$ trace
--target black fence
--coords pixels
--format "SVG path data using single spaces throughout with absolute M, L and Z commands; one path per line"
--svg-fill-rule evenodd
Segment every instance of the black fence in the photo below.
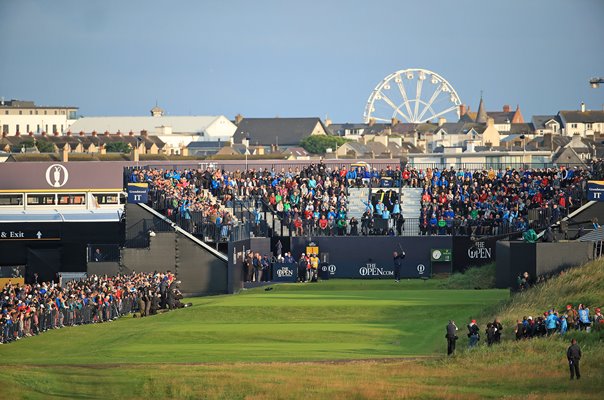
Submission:
M 18 278 L 25 277 L 25 266 L 23 265 L 16 265 L 14 266 L 0 266 L 0 278 Z
M 148 248 L 150 243 L 150 237 L 157 232 L 170 232 L 174 231 L 172 224 L 172 222 L 168 222 L 161 218 L 153 215 L 151 218 L 140 219 L 140 220 L 126 229 L 125 236 L 125 247 L 130 248 Z
M 117 244 L 87 244 L 87 262 L 120 262 L 120 246 Z

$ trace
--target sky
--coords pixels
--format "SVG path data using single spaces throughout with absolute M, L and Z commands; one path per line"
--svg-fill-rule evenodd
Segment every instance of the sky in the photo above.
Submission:
M 34 100 L 38 105 L 77 106 L 82 116 L 121 115 L 147 115 L 156 102 L 168 115 L 224 115 L 231 119 L 238 114 L 248 117 L 328 117 L 334 122 L 362 122 L 365 105 L 373 88 L 389 73 L 410 68 L 424 68 L 440 74 L 454 87 L 463 102 L 476 111 L 482 90 L 487 111 L 499 111 L 503 104 L 519 105 L 526 120 L 536 114 L 554 114 L 563 109 L 577 109 L 583 100 L 589 109 L 601 110 L 604 104 L 604 86 L 593 90 L 587 82 L 594 76 L 604 77 L 604 0 L 597 0 L 413 1 L 391 0 L 354 1 L 172 0 L 115 0 L 93 1 L 69 0 L 0 0 L 0 95 L 7 99 Z

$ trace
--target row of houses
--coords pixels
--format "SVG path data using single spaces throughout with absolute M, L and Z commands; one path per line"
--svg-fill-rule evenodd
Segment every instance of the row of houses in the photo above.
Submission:
M 232 120 L 224 116 L 169 116 L 157 105 L 151 109 L 149 116 L 122 117 L 118 116 L 73 118 L 74 107 L 64 108 L 65 122 L 54 126 L 69 126 L 64 132 L 37 132 L 46 125 L 22 119 L 41 117 L 43 108 L 61 115 L 61 108 L 42 107 L 36 113 L 33 102 L 8 101 L 0 106 L 0 124 L 3 128 L 0 151 L 24 151 L 22 143 L 29 139 L 50 141 L 56 150 L 89 153 L 104 153 L 109 144 L 121 142 L 143 154 L 220 155 L 245 155 L 278 154 L 293 158 L 306 158 L 310 156 L 299 144 L 302 139 L 316 135 L 333 135 L 343 137 L 351 141 L 327 153 L 325 157 L 387 158 L 450 157 L 454 154 L 472 157 L 484 152 L 490 155 L 520 151 L 524 153 L 547 152 L 562 155 L 563 149 L 572 148 L 574 152 L 563 156 L 585 161 L 599 154 L 604 130 L 604 111 L 587 111 L 583 103 L 578 111 L 561 111 L 555 115 L 537 115 L 526 123 L 519 106 L 514 109 L 506 105 L 499 111 L 487 111 L 482 97 L 477 110 L 473 113 L 467 105 L 460 105 L 460 120 L 453 122 L 441 120 L 421 124 L 405 123 L 394 119 L 389 123 L 352 123 L 338 124 L 315 117 L 305 118 L 248 118 L 238 115 Z M 12 129 L 6 118 L 20 118 L 16 129 Z M 21 133 L 21 126 L 30 127 L 35 125 L 38 131 Z

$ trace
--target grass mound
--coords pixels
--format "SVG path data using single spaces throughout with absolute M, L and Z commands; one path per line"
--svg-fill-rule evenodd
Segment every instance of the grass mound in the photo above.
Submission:
M 455 273 L 445 279 L 439 281 L 439 287 L 443 289 L 490 289 L 495 287 L 495 281 L 496 277 L 495 273 L 496 269 L 495 262 L 487 265 L 479 267 L 474 267 L 470 268 L 463 273 Z
M 506 326 L 512 326 L 524 316 L 535 316 L 552 309 L 562 312 L 568 303 L 576 307 L 580 304 L 586 304 L 590 309 L 592 316 L 596 307 L 604 307 L 604 260 L 597 260 L 576 268 L 571 269 L 545 282 L 532 287 L 528 290 L 515 294 L 507 301 L 493 308 L 486 308 L 483 316 L 488 321 L 497 316 Z

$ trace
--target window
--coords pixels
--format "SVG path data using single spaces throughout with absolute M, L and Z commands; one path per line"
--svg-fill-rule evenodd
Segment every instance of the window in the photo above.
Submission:
M 19 115 L 22 115 L 22 110 L 19 110 Z
M 33 114 L 33 110 L 29 110 L 29 114 L 32 115 Z
M 35 115 L 38 115 L 38 110 L 35 110 Z
M 57 131 L 57 126 L 58 125 L 54 124 L 52 126 L 52 133 L 58 132 Z
M 16 124 L 16 128 L 15 132 L 20 132 L 20 125 L 18 124 Z
M 40 126 L 38 123 L 37 126 L 36 132 L 39 133 L 40 133 Z
M 0 194 L 0 206 L 19 206 L 23 204 L 23 194 Z
M 55 195 L 53 194 L 27 194 L 27 205 L 54 205 L 56 204 L 55 200 Z
M 575 124 L 571 124 L 571 128 L 577 128 L 577 125 L 579 124 L 573 123 Z
M 69 117 L 67 118 L 72 119 L 76 119 L 76 112 L 74 111 L 69 111 Z
M 586 125 L 586 129 L 589 130 L 593 129 L 592 128 L 592 124 L 591 123 L 587 123 Z
M 61 110 L 61 115 L 65 115 L 65 110 Z
M 118 195 L 117 193 L 95 193 L 97 194 L 93 194 L 96 204 L 94 205 L 110 205 L 114 204 L 117 205 L 119 200 Z
M 54 109 L 54 115 L 57 115 L 58 114 L 56 109 L 55 111 Z
M 9 113 L 9 111 L 7 110 L 5 110 L 5 115 L 8 115 Z
M 47 115 L 47 110 L 44 110 L 44 115 Z
M 59 194 L 58 197 L 58 204 L 61 205 L 84 205 L 85 203 L 85 194 L 78 193 L 76 194 Z
M 26 132 L 30 132 L 30 126 L 28 123 L 26 126 Z
M 6 124 L 4 126 L 3 124 L 2 132 L 8 134 L 9 132 L 9 126 L 10 125 Z

